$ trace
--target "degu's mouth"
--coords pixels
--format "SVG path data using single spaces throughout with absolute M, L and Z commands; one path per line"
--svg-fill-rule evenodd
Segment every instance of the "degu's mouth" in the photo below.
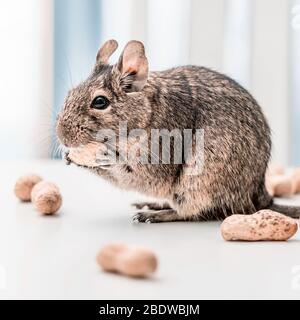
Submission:
M 65 157 L 67 164 L 74 163 L 77 165 L 89 168 L 93 168 L 100 167 L 104 169 L 108 169 L 112 164 L 108 155 L 108 151 L 104 148 L 103 144 L 96 143 L 92 142 L 78 147 L 70 148 L 66 151 Z

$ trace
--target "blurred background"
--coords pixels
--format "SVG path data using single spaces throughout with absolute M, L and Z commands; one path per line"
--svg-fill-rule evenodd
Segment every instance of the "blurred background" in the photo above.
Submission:
M 114 56 L 115 60 L 127 41 L 134 38 L 145 43 L 151 70 L 159 70 L 183 64 L 193 64 L 206 66 L 226 73 L 244 85 L 256 98 L 262 106 L 271 126 L 273 135 L 273 161 L 285 164 L 300 165 L 300 147 L 298 141 L 300 137 L 300 0 L 42 0 L 1 0 L 0 5 L 0 97 L 1 105 L 0 132 L 1 160 L 43 158 L 56 157 L 57 153 L 53 146 L 54 124 L 56 115 L 68 90 L 86 77 L 94 64 L 96 53 L 101 43 L 110 38 L 114 38 L 121 44 L 118 53 Z

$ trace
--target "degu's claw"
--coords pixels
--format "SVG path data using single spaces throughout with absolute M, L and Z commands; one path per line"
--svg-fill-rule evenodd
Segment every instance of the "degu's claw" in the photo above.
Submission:
M 131 222 L 135 224 L 135 223 L 139 223 L 139 220 L 137 216 L 133 216 L 131 220 Z
M 72 162 L 70 158 L 69 157 L 69 151 L 67 151 L 66 153 L 65 151 L 64 158 L 66 165 L 70 165 Z

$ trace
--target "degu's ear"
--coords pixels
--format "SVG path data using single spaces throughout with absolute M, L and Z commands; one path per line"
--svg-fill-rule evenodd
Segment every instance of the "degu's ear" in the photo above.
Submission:
M 147 81 L 148 77 L 148 61 L 145 55 L 145 50 L 144 46 L 141 42 L 133 40 L 127 43 L 119 59 L 117 66 L 121 74 L 121 79 L 120 84 L 124 91 L 129 92 L 136 92 L 142 90 Z
M 118 44 L 116 40 L 111 39 L 111 40 L 106 41 L 99 50 L 96 58 L 97 64 L 108 64 L 108 61 L 111 55 L 115 52 L 118 47 Z

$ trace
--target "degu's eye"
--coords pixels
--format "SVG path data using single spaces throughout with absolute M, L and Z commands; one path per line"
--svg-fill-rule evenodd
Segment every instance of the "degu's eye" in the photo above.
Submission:
M 91 107 L 92 108 L 99 110 L 103 110 L 107 108 L 109 105 L 109 100 L 104 96 L 97 96 L 93 101 Z

